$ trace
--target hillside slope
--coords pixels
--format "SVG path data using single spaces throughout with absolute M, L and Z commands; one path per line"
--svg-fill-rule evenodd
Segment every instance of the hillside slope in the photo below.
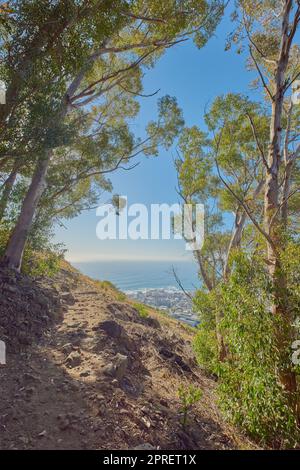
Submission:
M 222 422 L 215 404 L 213 380 L 205 376 L 195 363 L 191 347 L 193 333 L 191 329 L 148 308 L 147 316 L 108 283 L 95 282 L 69 268 L 63 270 L 52 280 L 40 280 L 36 285 L 26 278 L 1 271 L 0 337 L 7 340 L 7 364 L 0 367 L 0 449 L 131 449 L 141 445 L 161 449 L 229 449 L 249 446 L 245 439 L 241 439 Z M 187 430 L 180 425 L 180 404 L 177 391 L 181 384 L 193 384 L 202 389 L 203 397 L 195 407 Z

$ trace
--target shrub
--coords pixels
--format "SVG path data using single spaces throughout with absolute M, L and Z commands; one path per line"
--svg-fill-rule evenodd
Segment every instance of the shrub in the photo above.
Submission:
M 198 313 L 200 319 L 200 323 L 197 327 L 197 333 L 193 341 L 193 345 L 197 361 L 200 366 L 213 373 L 216 373 L 218 369 L 218 351 L 216 333 L 215 311 L 218 306 L 213 292 L 207 293 L 201 290 L 196 293 L 194 300 L 194 308 Z
M 291 350 L 279 351 L 276 334 L 283 326 L 281 319 L 273 316 L 270 307 L 273 301 L 272 290 L 263 260 L 259 257 L 238 253 L 233 258 L 232 274 L 228 282 L 219 286 L 216 292 L 208 294 L 203 306 L 197 304 L 200 311 L 200 323 L 204 318 L 194 343 L 197 359 L 210 370 L 217 372 L 219 377 L 218 392 L 221 409 L 227 418 L 263 444 L 278 448 L 294 447 L 298 441 L 299 437 L 295 414 L 289 402 L 289 398 L 278 379 L 278 372 L 282 367 L 283 356 L 290 360 Z M 291 320 L 299 313 L 299 271 L 300 255 L 299 248 L 289 247 L 282 260 L 282 268 L 285 272 L 289 294 L 289 305 Z M 216 307 L 223 316 L 219 327 L 229 352 L 225 362 L 219 364 L 216 358 L 216 342 L 213 326 Z M 211 308 L 211 320 L 207 319 L 209 304 Z M 290 361 L 288 367 L 293 367 Z
M 121 302 L 126 300 L 127 299 L 126 294 L 125 294 L 122 292 L 118 292 L 117 295 L 117 300 Z
M 60 267 L 60 261 L 62 257 L 62 254 L 58 252 L 48 250 L 43 252 L 39 252 L 31 251 L 30 247 L 25 250 L 23 259 L 22 268 L 22 272 L 32 277 L 36 277 L 43 276 L 51 277 L 55 275 L 58 271 Z
M 59 244 L 54 245 L 49 243 L 45 244 L 43 239 L 40 244 L 28 242 L 24 251 L 22 267 L 22 272 L 32 277 L 47 276 L 51 277 L 58 271 L 64 251 L 63 247 Z M 3 256 L 9 235 L 9 229 L 4 225 L 0 223 L 0 258 Z
M 139 315 L 143 318 L 145 318 L 149 316 L 146 306 L 142 304 L 138 303 L 134 303 L 133 305 L 136 310 L 138 311 Z
M 218 369 L 218 352 L 216 336 L 214 330 L 209 329 L 203 325 L 199 325 L 197 329 L 197 333 L 194 339 L 193 344 L 194 349 L 197 361 L 200 366 L 204 368 L 208 371 L 212 373 L 217 373 Z
M 198 388 L 193 385 L 188 386 L 180 385 L 178 392 L 179 397 L 181 404 L 180 412 L 182 413 L 181 423 L 184 428 L 188 425 L 188 416 L 194 404 L 200 400 L 202 396 L 202 391 Z

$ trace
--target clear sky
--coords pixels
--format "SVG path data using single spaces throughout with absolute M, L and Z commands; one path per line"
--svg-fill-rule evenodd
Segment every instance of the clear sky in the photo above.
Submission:
M 246 55 L 238 55 L 234 50 L 225 52 L 226 36 L 234 29 L 229 17 L 231 12 L 228 9 L 214 36 L 201 51 L 195 47 L 191 41 L 176 46 L 166 52 L 153 69 L 147 71 L 144 80 L 144 93 L 151 93 L 160 88 L 160 93 L 150 98 L 141 98 L 141 110 L 133 125 L 133 130 L 140 136 L 148 121 L 156 118 L 157 98 L 168 94 L 177 98 L 179 106 L 183 109 L 186 126 L 198 125 L 203 127 L 203 116 L 205 109 L 216 96 L 230 92 L 241 92 L 252 96 L 254 92 L 249 89 L 249 84 L 253 77 L 245 68 Z M 56 229 L 55 241 L 64 243 L 68 251 L 66 257 L 71 261 L 86 261 L 106 259 L 159 260 L 184 260 L 190 256 L 182 240 L 99 240 L 96 236 L 96 225 L 99 220 L 94 209 L 83 213 L 65 224 L 65 228 Z M 141 163 L 131 171 L 118 171 L 110 176 L 115 193 L 128 196 L 128 204 L 141 203 L 148 205 L 152 203 L 167 203 L 172 204 L 179 201 L 175 190 L 176 184 L 176 176 L 173 165 L 174 149 L 167 152 L 162 151 L 158 157 L 152 158 L 141 157 Z M 108 202 L 110 195 L 103 195 L 102 203 Z

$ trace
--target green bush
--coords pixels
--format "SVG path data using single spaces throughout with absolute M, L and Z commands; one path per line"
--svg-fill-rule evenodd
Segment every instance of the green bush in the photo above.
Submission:
M 218 369 L 218 353 L 217 342 L 216 338 L 215 331 L 207 328 L 207 325 L 202 325 L 200 324 L 197 329 L 197 333 L 194 339 L 193 344 L 194 349 L 196 356 L 197 361 L 200 366 L 205 368 L 208 371 L 212 373 L 217 373 Z
M 117 300 L 121 302 L 126 300 L 127 299 L 126 294 L 122 292 L 118 292 L 117 295 Z
M 202 390 L 192 385 L 187 386 L 181 385 L 179 386 L 178 393 L 181 404 L 180 412 L 182 413 L 181 423 L 184 428 L 188 425 L 188 415 L 192 408 L 194 404 L 195 404 L 201 399 L 202 395 Z
M 273 316 L 270 307 L 273 301 L 272 291 L 264 262 L 260 257 L 249 257 L 245 254 L 237 253 L 233 259 L 232 274 L 229 281 L 219 286 L 216 292 L 208 293 L 205 300 L 202 293 L 195 301 L 199 311 L 201 326 L 194 342 L 194 346 L 198 361 L 208 369 L 217 373 L 219 377 L 218 390 L 220 405 L 225 416 L 233 423 L 239 426 L 262 444 L 278 448 L 292 447 L 300 442 L 296 419 L 286 393 L 278 379 L 278 372 L 282 365 L 282 352 L 277 349 L 276 332 L 282 327 L 281 320 Z M 299 247 L 293 245 L 286 250 L 281 268 L 285 271 L 289 292 L 289 303 L 291 318 L 295 318 L 299 313 L 299 276 L 300 254 Z M 216 353 L 217 349 L 214 325 L 216 307 L 222 317 L 219 327 L 229 352 L 225 362 L 218 363 Z M 291 349 L 283 352 L 286 358 L 291 359 Z M 204 299 L 203 306 L 199 305 L 199 299 Z M 288 367 L 293 367 L 290 361 Z
M 200 319 L 200 323 L 197 327 L 197 333 L 194 338 L 193 345 L 197 361 L 200 366 L 205 368 L 208 371 L 212 373 L 218 373 L 219 366 L 218 359 L 218 350 L 216 334 L 216 311 L 219 307 L 216 295 L 216 292 L 209 292 L 209 293 L 199 290 L 194 297 L 194 309 L 198 314 Z
M 59 270 L 60 262 L 63 255 L 63 250 L 61 245 L 54 245 L 47 243 L 47 245 L 43 239 L 39 244 L 35 243 L 28 242 L 24 251 L 22 267 L 22 272 L 32 277 L 47 276 L 51 277 Z M 0 224 L 0 258 L 3 256 L 9 236 L 9 230 L 4 224 Z
M 22 272 L 32 277 L 36 277 L 43 276 L 51 277 L 55 275 L 58 271 L 60 267 L 60 262 L 62 255 L 58 252 L 48 250 L 43 252 L 38 252 L 32 251 L 29 246 L 24 253 L 22 267 Z
M 149 316 L 146 306 L 142 304 L 138 303 L 134 303 L 133 306 L 138 312 L 140 316 L 140 317 L 145 318 Z

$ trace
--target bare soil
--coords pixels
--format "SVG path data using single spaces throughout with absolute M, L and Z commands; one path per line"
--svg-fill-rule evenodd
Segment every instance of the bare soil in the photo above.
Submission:
M 146 446 L 158 449 L 222 449 L 251 448 L 251 444 L 223 421 L 216 405 L 214 380 L 206 375 L 195 362 L 191 345 L 194 333 L 192 329 L 149 308 L 148 317 L 142 317 L 133 304 L 108 283 L 95 282 L 68 267 L 51 280 L 39 280 L 35 282 L 21 276 L 16 279 L 10 272 L 0 272 L 0 339 L 5 339 L 8 345 L 7 364 L 0 366 L 0 449 L 133 449 L 139 446 Z M 188 426 L 183 428 L 180 421 L 181 413 L 178 389 L 181 384 L 198 386 L 203 392 L 203 397 L 191 410 Z

